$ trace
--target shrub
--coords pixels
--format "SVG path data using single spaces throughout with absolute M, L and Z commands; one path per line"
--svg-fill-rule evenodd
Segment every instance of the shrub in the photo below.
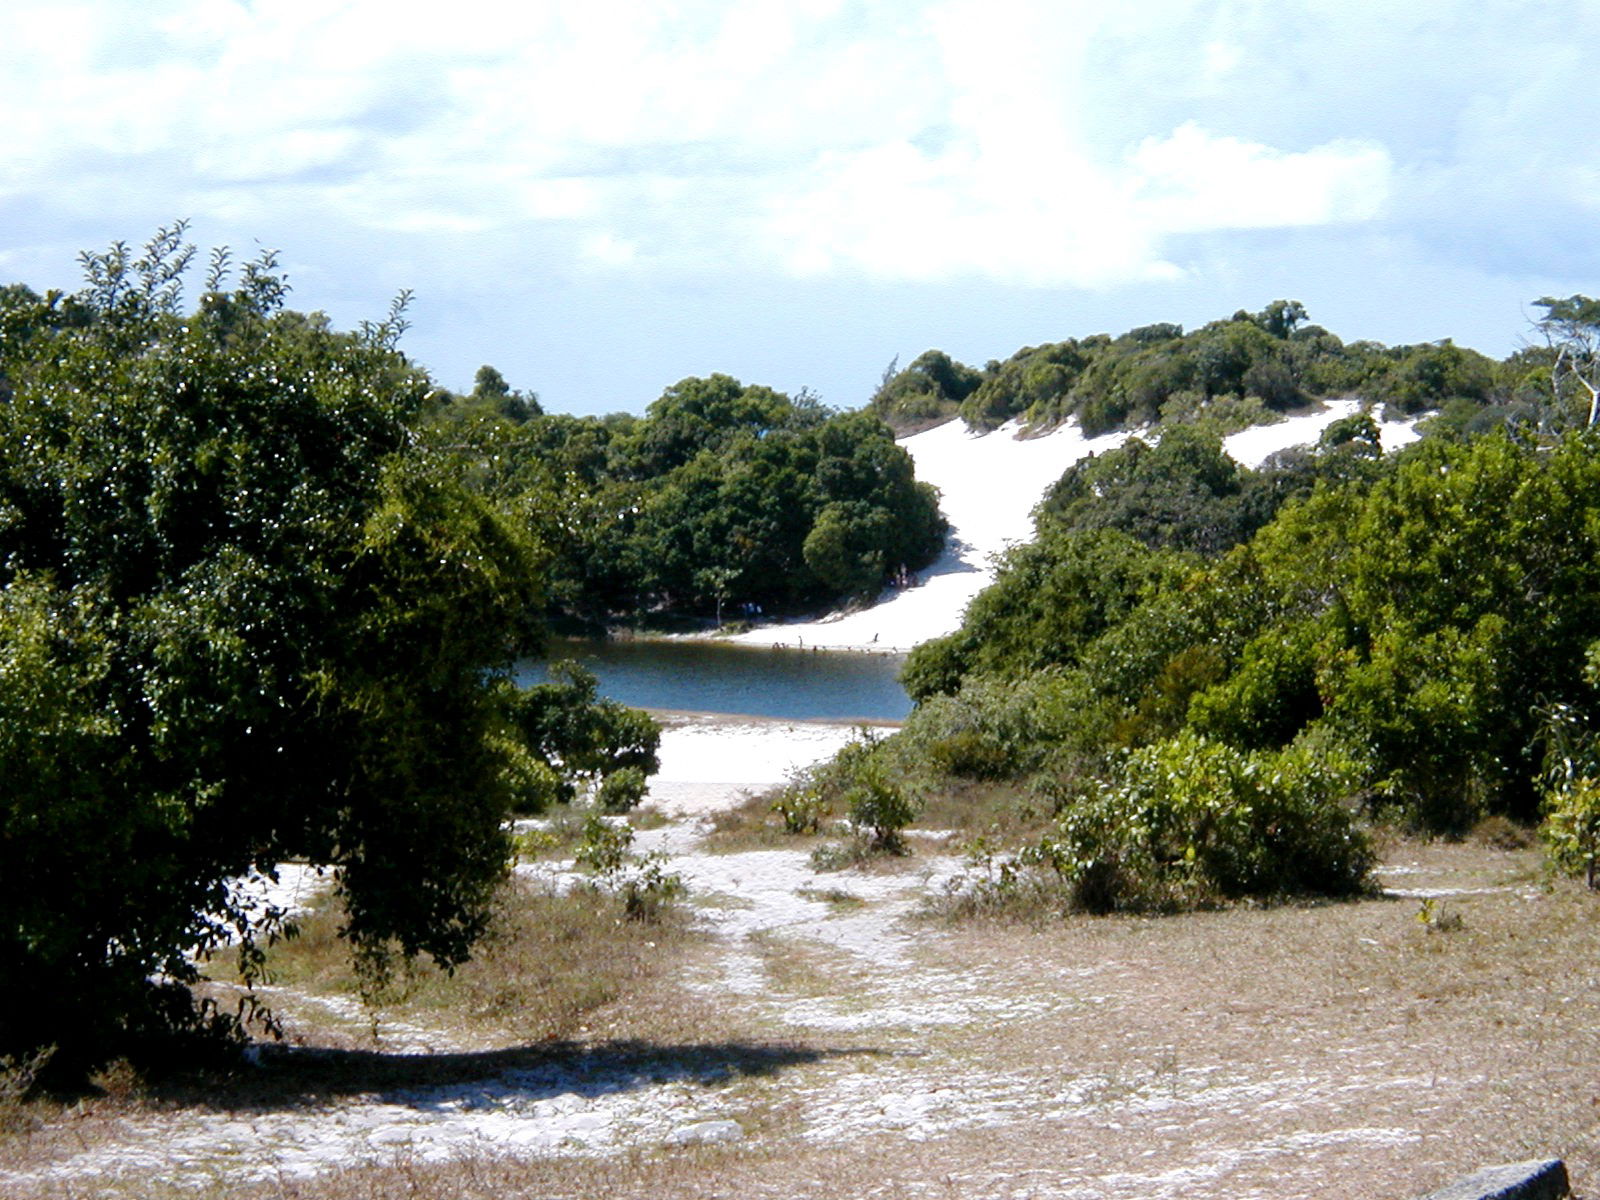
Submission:
M 1113 717 L 1109 705 L 1095 694 L 1085 674 L 1052 668 L 1015 678 L 979 676 L 965 680 L 953 694 L 932 696 L 922 702 L 888 745 L 888 751 L 908 772 L 930 767 L 937 774 L 975 779 L 1013 779 L 1043 771 L 1056 773 L 1084 761 L 1099 766 Z
M 1548 859 L 1557 870 L 1574 875 L 1582 873 L 1591 890 L 1600 885 L 1600 781 L 1584 775 L 1549 793 L 1541 835 L 1546 847 Z
M 783 818 L 787 832 L 816 832 L 829 812 L 844 811 L 856 835 L 850 847 L 821 847 L 812 857 L 820 869 L 836 869 L 877 853 L 905 853 L 901 832 L 920 812 L 920 802 L 894 768 L 891 753 L 895 742 L 882 740 L 868 728 L 861 728 L 856 739 L 844 746 L 833 758 L 800 770 L 775 798 L 771 808 Z
M 585 820 L 582 840 L 575 855 L 576 864 L 594 874 L 596 887 L 622 900 L 626 919 L 655 922 L 665 909 L 686 891 L 681 875 L 665 870 L 666 857 L 659 853 L 636 855 L 631 850 L 635 831 L 625 822 L 610 822 L 598 813 L 591 813 Z
M 883 740 L 868 727 L 860 727 L 855 738 L 840 749 L 833 758 L 814 763 L 792 773 L 789 779 L 776 793 L 770 809 L 783 817 L 786 831 L 792 833 L 815 832 L 830 813 L 838 811 L 847 805 L 846 794 L 856 784 L 868 765 L 882 753 Z
M 630 811 L 640 803 L 647 789 L 647 778 L 641 767 L 627 766 L 615 770 L 603 777 L 596 794 L 596 803 L 603 812 L 616 814 Z
M 1297 894 L 1350 895 L 1364 888 L 1374 856 L 1340 801 L 1355 782 L 1355 767 L 1334 755 L 1313 757 L 1303 744 L 1278 753 L 1247 753 L 1188 732 L 1130 755 L 1115 787 L 1060 814 L 1057 830 L 1030 855 L 1060 872 L 1073 887 L 1076 906 L 1091 911 L 1159 911 L 1198 907 L 1249 897 L 1270 898 Z
M 814 792 L 799 788 L 787 787 L 781 790 L 771 805 L 771 811 L 779 816 L 782 821 L 785 833 L 796 835 L 814 835 L 820 831 L 822 823 L 830 814 L 830 809 L 826 801 Z
M 1583 873 L 1591 890 L 1600 884 L 1600 740 L 1575 706 L 1556 702 L 1541 710 L 1544 745 L 1545 819 L 1540 830 L 1551 866 L 1566 874 Z M 1591 645 L 1585 675 L 1592 683 L 1596 677 L 1596 645 Z
M 872 763 L 861 771 L 859 781 L 846 792 L 849 821 L 859 831 L 870 833 L 870 847 L 879 852 L 899 854 L 906 852 L 902 832 L 916 816 L 921 806 L 902 784 L 889 780 L 880 764 Z

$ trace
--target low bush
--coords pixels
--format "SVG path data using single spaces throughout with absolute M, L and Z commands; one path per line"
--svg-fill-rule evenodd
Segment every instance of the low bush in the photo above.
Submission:
M 903 831 L 916 817 L 920 807 L 916 798 L 905 786 L 888 778 L 882 766 L 876 763 L 868 763 L 860 773 L 859 781 L 846 792 L 849 820 L 854 829 L 867 837 L 871 849 L 880 853 L 902 854 L 906 852 Z
M 1589 726 L 1585 714 L 1572 704 L 1554 703 L 1541 710 L 1545 756 L 1543 775 L 1544 791 L 1544 819 L 1540 831 L 1549 864 L 1559 872 L 1572 875 L 1583 874 L 1590 889 L 1600 886 L 1600 737 Z M 1592 684 L 1600 680 L 1600 642 L 1591 646 L 1585 677 Z
M 596 792 L 595 802 L 602 811 L 615 814 L 629 812 L 643 800 L 648 784 L 646 773 L 638 766 L 624 766 L 613 771 L 602 778 Z
M 1081 672 L 1051 668 L 1013 678 L 976 676 L 966 679 L 953 694 L 934 694 L 923 700 L 886 748 L 902 771 L 976 780 L 1020 779 L 1037 773 L 1058 774 L 1078 764 L 1101 765 L 1113 718 L 1111 708 Z
M 876 769 L 887 743 L 869 727 L 862 726 L 855 738 L 840 749 L 834 757 L 801 768 L 793 773 L 785 784 L 772 794 L 769 810 L 780 817 L 787 833 L 799 835 L 816 833 L 831 814 L 845 810 L 850 805 L 849 794 L 869 772 Z
M 800 836 L 814 835 L 820 831 L 823 823 L 831 814 L 830 806 L 822 796 L 808 790 L 784 788 L 780 790 L 770 806 L 770 811 L 780 818 L 785 833 Z
M 683 894 L 686 888 L 680 875 L 665 869 L 666 857 L 659 853 L 640 855 L 631 852 L 634 830 L 625 822 L 608 821 L 598 813 L 591 813 L 585 822 L 583 839 L 574 855 L 576 863 L 593 874 L 595 890 L 613 895 L 622 901 L 625 916 L 628 920 L 654 922 L 660 919 L 664 911 Z
M 1572 875 L 1582 874 L 1591 890 L 1600 886 L 1600 780 L 1585 776 L 1575 779 L 1558 789 L 1553 789 L 1547 799 L 1545 820 L 1540 830 L 1550 864 L 1560 872 Z
M 1277 753 L 1247 753 L 1187 732 L 1129 755 L 1114 786 L 1095 798 L 1063 810 L 1056 830 L 1023 858 L 1024 863 L 1048 864 L 1071 885 L 1075 907 L 1094 912 L 1178 910 L 1249 898 L 1276 898 L 1294 895 L 1346 896 L 1364 890 L 1373 861 L 1371 847 L 1342 802 L 1357 778 L 1354 767 L 1329 752 L 1315 756 L 1302 744 Z

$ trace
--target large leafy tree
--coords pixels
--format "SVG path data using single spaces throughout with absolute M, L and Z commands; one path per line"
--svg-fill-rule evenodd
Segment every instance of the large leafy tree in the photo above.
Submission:
M 524 531 L 462 485 L 412 432 L 433 388 L 395 349 L 401 309 L 353 334 L 333 331 L 323 317 L 284 310 L 285 285 L 270 255 L 245 267 L 229 291 L 227 254 L 217 253 L 196 309 L 184 312 L 181 288 L 190 257 L 181 226 L 162 232 L 141 254 L 121 246 L 82 258 L 89 286 L 73 299 L 8 289 L 0 311 L 0 779 L 0 1052 L 53 1042 L 85 1059 L 170 1027 L 187 1007 L 194 952 L 240 938 L 247 949 L 282 924 L 232 881 L 297 856 L 330 867 L 346 902 L 348 938 L 369 965 L 400 953 L 459 963 L 481 931 L 506 860 L 502 818 L 531 778 L 518 693 L 493 670 L 522 648 L 522 616 L 537 605 L 538 556 Z

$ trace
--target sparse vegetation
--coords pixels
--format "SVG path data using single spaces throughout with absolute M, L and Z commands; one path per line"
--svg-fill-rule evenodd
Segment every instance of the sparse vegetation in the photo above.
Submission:
M 859 1037 L 794 1033 L 818 1049 L 792 1048 L 770 1073 L 717 1047 L 746 1037 L 754 1015 L 735 997 L 692 1010 L 703 1045 L 690 1079 L 696 1092 L 728 1091 L 752 1136 L 724 1145 L 524 1156 L 485 1147 L 441 1163 L 401 1150 L 372 1163 L 348 1162 L 309 1180 L 286 1174 L 260 1181 L 60 1178 L 6 1187 L 19 1200 L 174 1200 L 184 1194 L 262 1200 L 493 1197 L 686 1196 L 855 1197 L 889 1186 L 932 1192 L 1035 1186 L 1044 1171 L 1057 1183 L 1122 1200 L 1150 1194 L 1154 1171 L 1182 1166 L 1213 1172 L 1191 1191 L 1219 1196 L 1286 1188 L 1304 1197 L 1348 1197 L 1353 1177 L 1373 1196 L 1414 1196 L 1462 1174 L 1464 1164 L 1561 1154 L 1578 1180 L 1593 1177 L 1593 1041 L 1580 1031 L 1600 1022 L 1600 997 L 1587 970 L 1551 970 L 1553 947 L 1569 963 L 1600 962 L 1600 933 L 1583 885 L 1528 886 L 1537 856 L 1458 845 L 1399 842 L 1388 863 L 1392 885 L 1452 893 L 1445 913 L 1462 916 L 1459 929 L 1432 935 L 1417 921 L 1418 899 L 1230 910 L 1155 920 L 1075 917 L 1043 927 L 982 921 L 920 930 L 914 964 L 871 967 L 792 934 L 754 947 L 760 960 L 788 970 L 777 997 L 843 1006 L 881 1004 L 879 988 L 916 989 L 921 980 L 967 980 L 988 1005 L 961 1023 L 928 1026 L 911 1014 Z M 89 1101 L 57 1144 L 48 1126 L 0 1152 L 11 1169 L 91 1146 L 112 1146 L 155 1115 L 179 1129 L 227 1093 L 214 1091 L 207 1106 L 177 1096 Z M 878 1098 L 936 1095 L 954 1079 L 973 1082 L 959 1100 L 972 1121 L 916 1130 L 865 1124 L 833 1137 L 806 1136 L 827 1104 L 873 1114 Z M 351 1091 L 417 1086 L 422 1061 L 401 1057 L 337 1068 L 358 1073 L 329 1092 L 284 1084 L 274 1063 L 271 1088 L 326 1104 Z M 668 1028 L 617 1052 L 622 1078 L 650 1080 L 677 1043 Z M 481 1079 L 490 1065 L 441 1054 L 431 1080 Z M 596 1029 L 628 1036 L 627 1011 L 609 1005 Z M 264 1082 L 244 1081 L 254 1113 L 266 1112 Z M 559 1044 L 549 1054 L 594 1064 L 595 1052 Z M 505 1069 L 524 1069 L 543 1060 L 510 1051 Z M 1295 1148 L 1266 1164 L 1256 1152 L 1265 1145 Z M 867 1051 L 830 1060 L 822 1047 Z M 656 1020 L 641 1004 L 631 1019 Z
M 526 1044 L 575 1036 L 597 1010 L 632 993 L 668 968 L 693 940 L 686 922 L 665 906 L 657 906 L 648 925 L 634 919 L 624 889 L 585 887 L 571 890 L 516 877 L 499 890 L 482 946 L 472 960 L 448 972 L 421 961 L 394 973 L 378 991 L 352 968 L 337 932 L 344 918 L 335 896 L 299 922 L 300 934 L 270 949 L 265 966 L 274 1003 L 295 1004 L 294 993 L 366 1002 L 344 1027 L 359 1030 L 365 1023 L 380 1031 L 395 1023 L 426 1027 L 447 1047 L 463 1039 L 499 1045 Z M 302 1006 L 285 1015 L 305 1037 L 308 1020 L 314 1030 L 318 1017 Z

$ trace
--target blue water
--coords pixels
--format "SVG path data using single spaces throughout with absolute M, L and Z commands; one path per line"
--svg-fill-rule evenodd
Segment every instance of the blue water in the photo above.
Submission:
M 634 707 L 798 719 L 900 721 L 909 713 L 912 704 L 897 679 L 905 656 L 815 652 L 682 641 L 552 639 L 549 659 L 574 659 L 598 677 L 600 694 Z M 544 662 L 530 660 L 517 665 L 517 679 L 530 685 L 546 678 Z

